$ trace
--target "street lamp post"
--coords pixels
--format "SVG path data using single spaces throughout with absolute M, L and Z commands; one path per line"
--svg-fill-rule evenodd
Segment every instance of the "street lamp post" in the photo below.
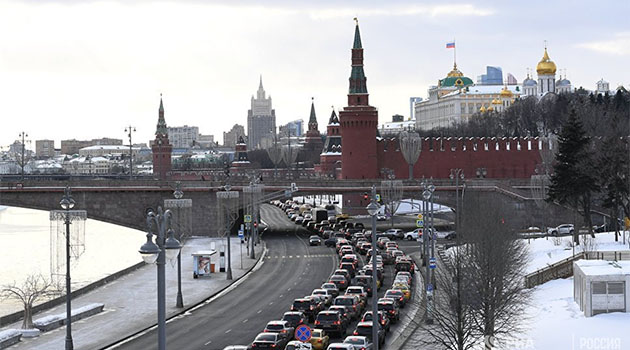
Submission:
M 449 174 L 450 180 L 455 179 L 456 183 L 456 224 L 455 222 L 456 230 L 456 234 L 459 234 L 460 222 L 461 217 L 460 212 L 459 189 L 459 181 L 460 177 L 463 181 L 464 177 L 463 169 L 460 168 L 450 169 L 450 176 Z
M 71 191 L 69 187 L 66 187 L 64 191 L 64 195 L 60 202 L 61 208 L 65 210 L 65 215 L 64 220 L 66 231 L 66 308 L 66 327 L 65 350 L 73 350 L 73 342 L 71 330 L 71 287 L 70 264 L 70 209 L 74 208 L 75 202 L 71 195 Z
M 380 207 L 376 203 L 376 190 L 375 186 L 372 186 L 370 203 L 366 208 L 371 217 L 372 235 L 372 253 L 371 257 L 372 261 L 372 342 L 375 350 L 379 350 L 378 326 L 379 328 L 378 315 L 378 310 L 377 299 L 378 295 L 377 288 L 377 264 L 376 253 L 377 249 L 376 226 L 376 216 Z
M 219 216 L 225 218 L 225 234 L 227 237 L 227 256 L 226 279 L 231 280 L 233 279 L 231 265 L 231 247 L 230 238 L 231 234 L 230 229 L 235 219 L 233 215 L 237 214 L 234 202 L 238 203 L 239 196 L 239 192 L 235 191 L 231 191 L 231 187 L 228 182 L 224 187 L 226 191 L 220 191 L 216 193 L 218 201 L 219 212 Z
M 184 193 L 181 189 L 181 182 L 177 181 L 175 185 L 175 189 L 173 193 L 174 199 L 165 199 L 164 204 L 165 208 L 169 209 L 173 208 L 177 208 L 178 239 L 182 241 L 184 233 L 182 227 L 181 212 L 183 208 L 192 208 L 192 199 L 182 199 Z M 178 290 L 176 300 L 176 308 L 184 308 L 181 284 L 181 250 L 177 256 L 177 284 Z
M 172 215 L 170 210 L 163 211 L 162 207 L 158 207 L 157 215 L 150 209 L 147 214 L 147 240 L 141 247 L 139 251 L 143 259 L 147 263 L 157 263 L 157 292 L 158 314 L 158 350 L 166 350 L 165 289 L 165 262 L 167 258 L 171 262 L 179 253 L 181 248 L 181 244 L 174 236 L 174 232 L 171 226 L 171 217 Z M 153 235 L 156 236 L 154 244 L 153 240 Z M 155 226 L 155 232 L 152 231 Z
M 133 159 L 132 148 L 132 132 L 136 131 L 135 127 L 134 127 L 130 125 L 126 128 L 125 127 L 125 132 L 128 132 L 129 144 L 129 154 L 130 174 L 130 179 L 133 179 L 133 162 L 132 157 Z
M 431 253 L 426 266 L 426 273 L 425 277 L 426 289 L 426 324 L 433 324 L 432 307 L 433 300 L 432 296 L 434 288 L 434 277 L 432 271 L 435 267 L 431 267 L 431 263 L 435 258 L 434 254 L 435 252 L 435 236 L 433 224 L 433 193 L 435 189 L 435 186 L 429 182 L 422 194 L 425 203 L 425 207 L 427 207 L 426 202 L 430 200 L 430 212 L 429 210 L 430 221 L 429 228 L 423 236 L 423 242 L 425 246 L 425 254 Z M 425 216 L 424 221 L 425 223 L 429 221 L 429 217 Z M 427 242 L 427 239 L 431 241 Z
M 21 136 L 21 164 L 20 162 L 21 168 L 21 177 L 22 181 L 24 180 L 24 176 L 25 158 L 25 137 L 28 137 L 28 133 L 27 135 L 23 130 L 19 135 L 20 138 Z

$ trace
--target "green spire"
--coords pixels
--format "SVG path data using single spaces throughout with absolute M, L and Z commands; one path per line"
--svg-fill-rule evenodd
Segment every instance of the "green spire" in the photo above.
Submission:
M 314 98 L 312 98 L 311 110 L 310 111 L 309 125 L 312 124 L 317 124 L 317 121 L 314 106 Z
M 167 127 L 164 116 L 164 110 L 162 98 L 162 94 L 160 94 L 160 98 L 159 115 L 158 122 L 155 135 L 167 135 L 168 133 Z
M 359 21 L 355 18 L 356 23 L 355 32 L 353 49 L 362 49 L 362 46 L 360 34 L 358 22 Z

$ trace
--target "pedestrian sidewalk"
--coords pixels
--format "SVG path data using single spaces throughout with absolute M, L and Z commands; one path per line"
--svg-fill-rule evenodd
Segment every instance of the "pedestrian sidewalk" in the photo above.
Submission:
M 92 303 L 104 303 L 105 307 L 102 313 L 72 323 L 72 335 L 75 349 L 97 349 L 151 326 L 157 323 L 157 265 L 151 264 L 142 267 L 135 271 L 97 289 L 73 300 L 72 305 L 73 309 Z M 219 272 L 219 246 L 226 243 L 225 239 L 202 237 L 191 237 L 182 249 L 182 292 L 185 309 L 176 309 L 177 283 L 177 262 L 166 263 L 166 306 L 167 318 L 203 301 L 225 289 L 240 277 L 249 272 L 261 257 L 263 252 L 263 243 L 256 246 L 256 259 L 248 258 L 246 244 L 242 245 L 237 237 L 231 238 L 231 247 L 233 280 L 227 281 L 225 272 Z M 25 339 L 8 349 L 51 350 L 64 349 L 66 328 L 62 327 L 55 330 L 43 333 L 37 338 Z M 213 242 L 218 253 L 211 257 L 216 271 L 209 277 L 193 278 L 193 259 L 191 254 L 196 251 L 210 249 Z M 65 303 L 46 311 L 35 315 L 34 320 L 41 317 L 65 312 Z M 21 327 L 21 321 L 1 329 L 17 328 Z

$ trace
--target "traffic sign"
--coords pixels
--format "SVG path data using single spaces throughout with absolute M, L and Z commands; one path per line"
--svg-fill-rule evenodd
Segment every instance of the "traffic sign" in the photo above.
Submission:
M 380 194 L 376 194 L 376 201 L 379 202 L 381 201 L 381 197 Z
M 428 283 L 426 288 L 427 292 L 432 292 L 433 290 L 433 285 L 430 283 Z
M 252 215 L 245 215 L 244 218 L 244 222 L 247 223 L 251 223 L 252 221 Z
M 429 268 L 434 269 L 436 268 L 436 262 L 437 262 L 435 257 L 431 257 L 429 260 Z
M 423 228 L 424 226 L 424 220 L 420 219 L 416 220 L 416 226 L 419 228 Z
M 243 240 L 244 238 L 244 234 L 243 230 L 239 230 L 238 233 L 238 235 L 239 239 Z
M 417 215 L 417 218 L 421 220 L 423 219 L 423 213 L 422 215 L 421 213 Z
M 295 331 L 295 338 L 303 342 L 307 342 L 311 339 L 312 335 L 312 332 L 309 326 L 303 324 L 299 326 L 298 326 Z

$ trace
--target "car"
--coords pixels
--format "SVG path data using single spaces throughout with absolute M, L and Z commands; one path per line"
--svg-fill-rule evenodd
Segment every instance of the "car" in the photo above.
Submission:
M 321 289 L 325 289 L 329 291 L 332 294 L 333 298 L 338 296 L 339 294 L 339 290 L 336 284 L 332 283 L 325 283 L 321 285 Z
M 574 231 L 574 227 L 573 224 L 561 224 L 560 226 L 554 227 L 548 229 L 548 234 L 556 236 L 561 235 L 572 235 Z
M 366 255 L 368 250 L 370 250 L 372 247 L 371 243 L 367 242 L 362 243 L 359 248 L 359 253 L 362 255 Z
M 372 276 L 364 275 L 357 275 L 355 278 L 355 285 L 363 287 L 368 297 L 372 295 Z
M 356 265 L 350 262 L 341 262 L 339 268 L 342 269 L 347 270 L 350 274 L 350 275 L 352 279 L 355 275 L 357 270 Z
M 356 327 L 355 332 L 354 330 L 353 335 L 360 336 L 364 336 L 373 341 L 378 341 L 379 345 L 383 345 L 385 338 L 385 330 L 381 327 L 379 323 L 376 323 L 376 327 L 378 327 L 377 336 L 378 334 L 378 340 L 372 340 L 372 333 L 373 321 L 369 321 L 367 322 L 359 322 Z
M 384 297 L 386 298 L 390 298 L 394 300 L 398 303 L 399 307 L 404 308 L 406 303 L 406 299 L 404 294 L 401 290 L 393 289 L 389 289 L 385 292 Z
M 344 296 L 339 296 L 334 299 L 333 305 L 340 305 L 349 306 L 349 310 L 348 308 L 350 318 L 358 318 L 362 311 L 361 305 L 357 296 L 351 295 L 342 295 Z
M 293 339 L 294 331 L 294 327 L 289 326 L 287 321 L 277 320 L 269 321 L 266 326 L 263 332 L 269 332 L 278 333 L 282 336 L 289 340 Z
M 392 285 L 392 289 L 394 289 L 402 291 L 407 302 L 409 300 L 411 296 L 411 290 L 409 286 L 406 282 L 396 282 Z
M 354 346 L 352 344 L 336 343 L 331 343 L 327 348 L 326 350 L 354 350 Z
M 315 301 L 308 298 L 299 298 L 294 300 L 291 307 L 291 311 L 300 311 L 304 313 L 312 323 L 316 314 L 319 310 L 316 309 L 317 305 Z
M 402 239 L 404 236 L 404 232 L 400 229 L 389 229 L 383 233 L 384 235 L 392 240 L 395 239 Z
M 331 304 L 334 297 L 331 291 L 327 289 L 323 289 L 319 288 L 321 289 L 316 289 L 310 294 L 313 295 L 318 295 L 324 297 L 326 301 L 326 305 L 330 305 Z
M 294 221 L 295 221 L 296 224 L 302 225 L 303 221 L 304 223 L 305 218 L 302 216 L 297 216 Z
M 379 289 L 384 280 L 384 276 L 383 269 L 377 267 L 377 281 L 378 287 Z M 366 266 L 363 271 L 363 274 L 370 276 L 374 275 L 373 274 L 373 272 L 371 264 L 370 266 Z
M 346 289 L 348 285 L 348 281 L 346 277 L 342 275 L 332 275 L 329 279 L 328 283 L 334 283 L 340 291 Z
M 223 350 L 248 350 L 248 346 L 244 345 L 229 345 L 225 347 L 224 346 Z
M 363 223 L 359 222 L 358 222 L 354 224 L 354 228 L 357 229 L 364 229 L 365 227 Z
M 250 348 L 255 349 L 280 349 L 284 348 L 287 342 L 287 338 L 282 336 L 278 333 L 268 332 L 264 332 L 258 334 L 250 346 Z
M 358 256 L 357 258 L 356 254 L 347 254 L 342 257 L 340 262 L 347 262 L 352 263 L 356 268 L 358 265 Z
M 367 303 L 367 293 L 363 287 L 361 286 L 350 286 L 345 290 L 345 295 L 354 295 L 358 296 L 361 303 L 363 307 L 365 307 Z
M 393 248 L 399 249 L 399 247 L 398 243 L 394 242 L 395 241 L 390 241 L 385 244 L 385 247 L 386 249 Z
M 318 246 L 322 244 L 322 239 L 318 236 L 314 235 L 309 237 L 309 245 L 312 246 Z
M 282 319 L 283 321 L 287 321 L 287 325 L 291 327 L 295 328 L 298 326 L 307 322 L 307 318 L 305 314 L 303 312 L 299 311 L 289 311 L 284 313 Z
M 379 311 L 384 311 L 392 323 L 398 323 L 400 315 L 399 312 L 399 308 L 394 300 L 390 298 L 380 298 L 377 303 L 377 307 Z
M 457 236 L 456 232 L 452 231 L 454 232 L 449 232 L 445 237 L 446 240 L 453 240 L 457 238 Z
M 348 324 L 352 321 L 353 317 L 353 313 L 350 311 L 350 307 L 349 306 L 341 305 L 331 305 L 328 310 L 331 311 L 337 311 L 342 317 L 345 323 Z
M 395 266 L 395 272 L 405 271 L 413 273 L 415 268 L 413 262 L 409 260 L 405 259 L 403 259 L 399 257 L 396 261 Z
M 326 296 L 322 295 L 310 295 L 303 297 L 306 298 L 310 299 L 314 302 L 313 305 L 314 313 L 316 314 L 321 311 L 325 309 L 327 305 Z
M 386 333 L 389 332 L 391 321 L 385 312 L 386 311 L 379 310 L 378 313 L 379 318 L 379 322 L 384 329 Z M 361 322 L 372 321 L 373 312 L 372 311 L 368 311 L 366 312 L 365 312 L 361 320 Z
M 422 238 L 422 228 L 417 228 L 412 231 L 406 232 L 404 235 L 404 239 L 409 240 L 407 241 L 417 240 L 421 240 Z
M 339 338 L 345 335 L 347 330 L 346 329 L 347 326 L 343 319 L 342 315 L 337 311 L 322 311 L 318 313 L 318 314 L 313 325 L 317 328 L 322 329 L 327 332 L 331 334 L 336 334 Z
M 332 230 L 324 230 L 322 233 L 322 238 L 326 239 L 334 236 L 334 231 Z
M 386 237 L 379 237 L 377 243 L 377 248 L 381 249 L 385 249 L 385 243 L 390 241 L 390 239 Z
M 352 278 L 350 271 L 347 271 L 349 270 L 338 268 L 340 269 L 336 269 L 333 273 L 333 275 L 341 275 L 345 277 L 348 283 L 347 286 L 351 282 Z
M 313 347 L 311 343 L 304 343 L 300 341 L 295 340 L 293 341 L 288 342 L 284 349 L 285 350 L 313 350 Z
M 324 241 L 324 245 L 327 247 L 335 247 L 337 243 L 338 239 L 335 237 L 329 237 Z
M 354 350 L 370 350 L 374 349 L 372 344 L 368 338 L 364 336 L 349 336 L 344 339 L 344 344 L 350 344 L 352 345 Z
M 314 350 L 323 350 L 327 348 L 329 344 L 329 336 L 324 330 L 315 328 L 316 329 L 312 329 L 310 343 L 312 346 Z
M 387 220 L 387 216 L 383 214 L 377 214 L 376 217 L 377 221 L 385 221 Z
M 353 247 L 349 245 L 344 245 L 346 246 L 342 246 L 339 251 L 339 256 L 340 258 L 347 254 L 353 254 L 354 252 Z
M 338 253 L 342 246 L 347 245 L 349 244 L 348 240 L 344 238 L 341 238 L 337 239 L 336 248 L 336 250 Z

